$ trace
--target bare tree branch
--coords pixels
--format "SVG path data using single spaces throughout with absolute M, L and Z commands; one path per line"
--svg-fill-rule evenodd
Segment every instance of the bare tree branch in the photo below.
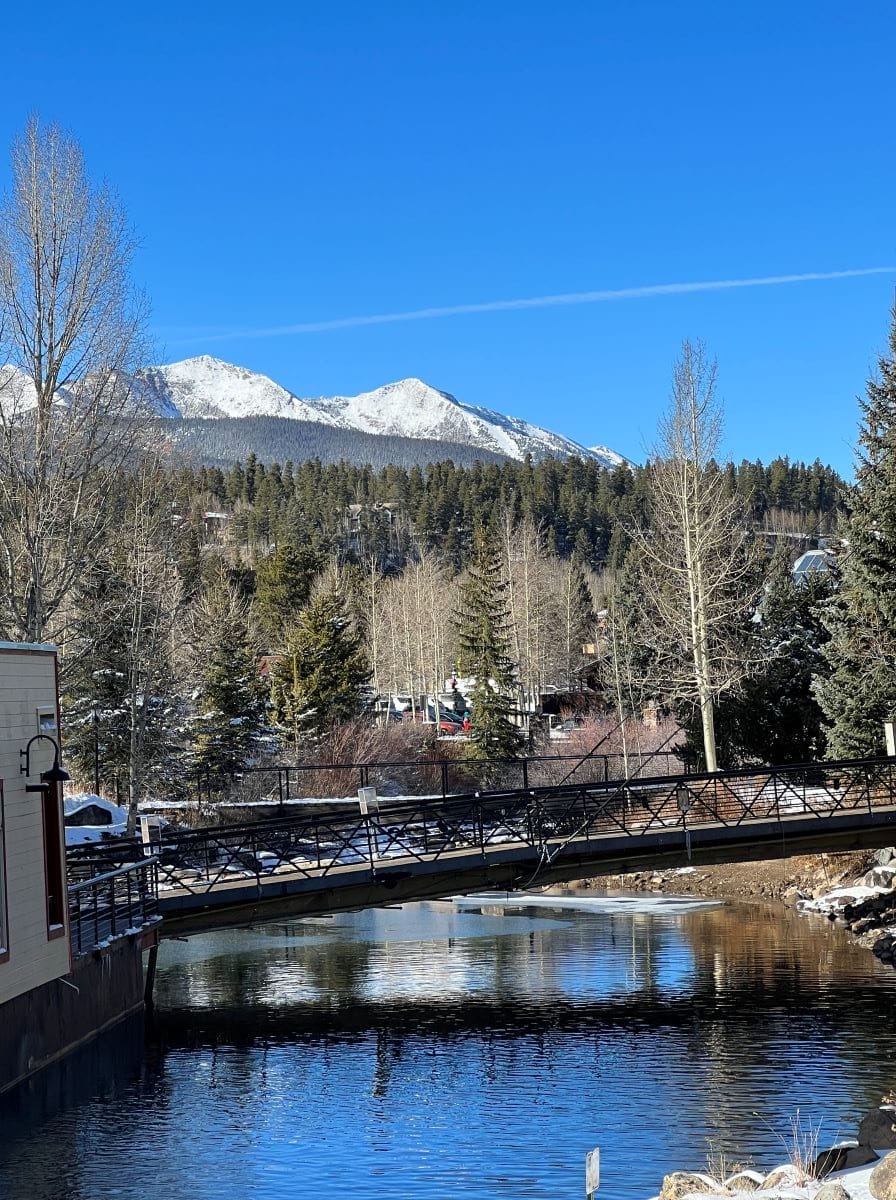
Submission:
M 116 471 L 130 462 L 142 443 L 147 422 L 132 374 L 142 360 L 146 303 L 133 290 L 128 277 L 135 246 L 119 204 L 107 187 L 91 184 L 78 143 L 56 126 L 44 127 L 33 117 L 12 149 L 13 188 L 0 211 L 0 623 L 13 635 L 35 642 L 60 632 L 52 625 L 87 556 L 101 543 L 109 524 L 108 502 Z

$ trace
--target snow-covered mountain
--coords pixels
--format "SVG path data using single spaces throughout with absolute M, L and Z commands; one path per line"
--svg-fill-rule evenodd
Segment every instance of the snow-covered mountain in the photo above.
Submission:
M 456 443 L 522 460 L 528 452 L 537 459 L 549 455 L 590 457 L 610 467 L 625 462 L 622 456 L 605 447 L 586 448 L 572 440 L 525 421 L 484 408 L 468 405 L 420 380 L 405 379 L 359 395 L 301 399 L 266 377 L 205 355 L 169 365 L 150 368 L 141 373 L 146 398 L 162 417 L 213 419 L 258 416 L 272 416 L 322 423 L 333 427 L 373 434 Z

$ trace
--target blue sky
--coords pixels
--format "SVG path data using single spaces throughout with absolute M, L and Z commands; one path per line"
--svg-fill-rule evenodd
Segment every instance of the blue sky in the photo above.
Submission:
M 360 316 L 651 285 L 838 271 L 896 264 L 896 157 L 893 153 L 893 63 L 896 52 L 896 9 L 889 0 L 720 3 L 631 0 L 577 2 L 360 0 L 157 3 L 136 7 L 93 0 L 83 7 L 52 2 L 4 12 L 4 77 L 0 143 L 7 146 L 31 110 L 67 126 L 82 142 L 90 169 L 116 186 L 141 240 L 136 275 L 150 296 L 159 361 L 208 352 L 270 375 L 300 395 L 351 393 L 413 374 L 466 400 L 524 417 L 585 442 L 643 458 L 668 397 L 671 368 L 683 338 L 702 338 L 718 358 L 730 456 L 820 458 L 849 471 L 858 418 L 856 397 L 885 342 L 896 274 L 490 312 L 266 336 L 267 329 Z

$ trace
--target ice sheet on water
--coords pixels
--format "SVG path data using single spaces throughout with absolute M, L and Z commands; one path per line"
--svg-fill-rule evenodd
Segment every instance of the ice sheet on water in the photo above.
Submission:
M 670 914 L 685 913 L 719 906 L 720 901 L 668 895 L 632 894 L 576 894 L 566 893 L 555 895 L 541 893 L 507 892 L 497 891 L 450 897 L 458 907 L 483 907 L 573 909 L 597 913 L 615 913 Z

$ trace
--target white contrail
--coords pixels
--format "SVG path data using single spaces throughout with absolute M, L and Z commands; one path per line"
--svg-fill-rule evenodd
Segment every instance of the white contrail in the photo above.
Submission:
M 896 272 L 894 265 L 835 271 L 766 276 L 746 278 L 647 285 L 625 288 L 558 294 L 535 297 L 423 308 L 414 310 L 347 317 L 257 329 L 236 330 L 203 338 L 210 341 L 234 338 L 257 338 L 316 333 L 374 325 L 438 318 L 460 315 L 597 303 L 621 300 L 821 281 L 828 281 Z

